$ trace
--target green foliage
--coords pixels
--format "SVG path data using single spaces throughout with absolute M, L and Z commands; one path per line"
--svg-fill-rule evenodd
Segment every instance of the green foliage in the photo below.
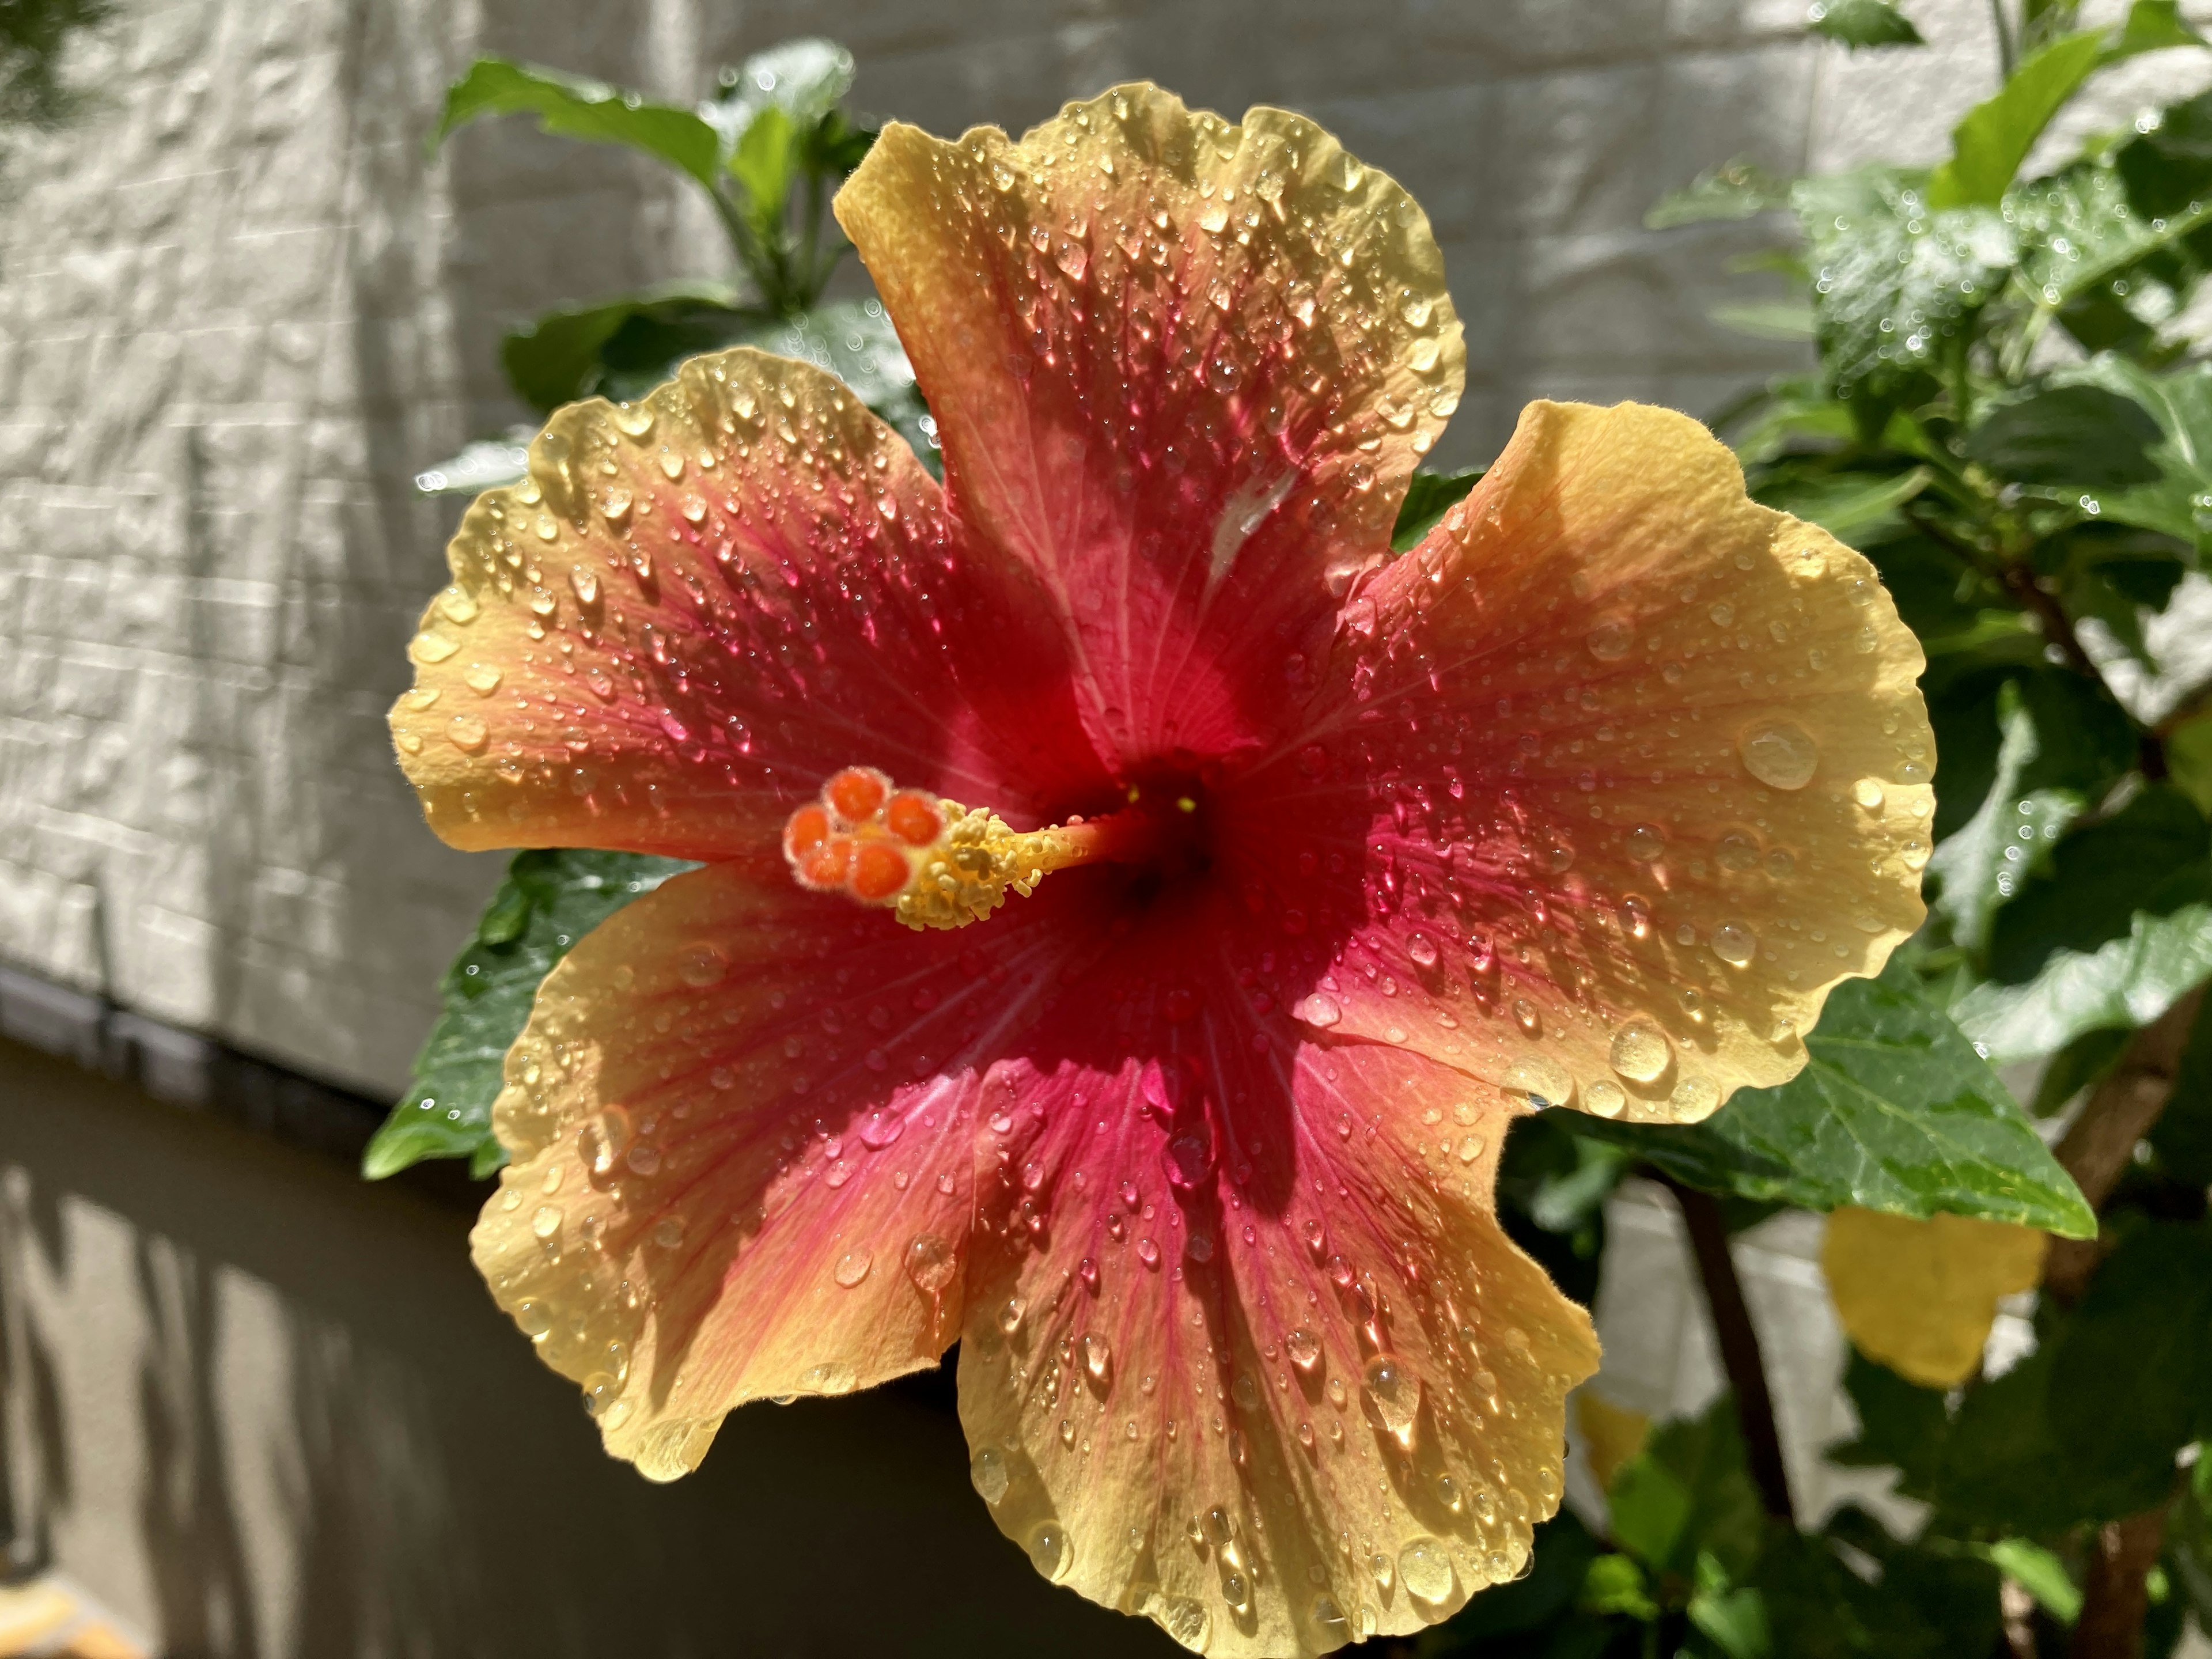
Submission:
M 50 129 L 63 123 L 82 105 L 82 93 L 64 79 L 60 70 L 65 49 L 74 39 L 107 22 L 117 12 L 117 0 L 0 0 L 0 127 L 21 125 Z
M 1827 0 L 1827 3 L 1816 3 L 1811 8 L 1812 31 L 1854 49 L 1926 44 L 1916 27 L 1890 0 Z
M 874 135 L 842 107 L 854 76 L 850 53 L 830 41 L 802 39 L 783 44 L 719 74 L 717 95 L 690 111 L 653 102 L 638 94 L 499 58 L 481 58 L 450 91 L 434 143 L 475 120 L 495 115 L 531 114 L 549 134 L 625 147 L 676 169 L 706 192 L 725 231 L 744 283 L 689 281 L 562 308 L 506 337 L 501 361 L 515 393 L 542 416 L 563 404 L 592 394 L 630 400 L 669 379 L 680 362 L 696 354 L 746 343 L 776 350 L 795 337 L 798 354 L 847 379 L 872 410 L 901 428 L 933 465 L 934 445 L 908 362 L 878 304 L 820 305 L 820 296 L 847 245 L 827 216 L 830 195 L 872 145 Z M 481 443 L 420 478 L 426 493 L 453 493 L 511 481 L 521 472 L 509 445 L 506 467 Z
M 503 1056 L 523 1029 L 539 983 L 578 939 L 622 906 L 689 866 L 677 860 L 644 855 L 571 850 L 520 852 L 478 922 L 473 936 L 441 982 L 442 1011 L 415 1063 L 412 1085 L 364 1152 L 363 1172 L 380 1179 L 428 1158 L 467 1158 L 479 1176 L 495 1170 L 504 1158 L 491 1133 L 490 1109 L 501 1086 Z
M 550 134 L 633 149 L 679 169 L 711 191 L 714 189 L 721 146 L 716 130 L 695 112 L 655 103 L 600 82 L 498 58 L 483 58 L 449 89 L 441 120 L 432 137 L 433 147 L 458 129 L 486 116 L 520 113 L 535 116 L 541 130 Z
M 1416 546 L 1457 502 L 1465 497 L 1483 476 L 1484 469 L 1448 474 L 1421 471 L 1414 473 L 1395 524 L 1391 544 L 1395 551 L 1404 552 Z
M 2094 1220 L 2070 1179 L 2059 1169 L 2013 1097 L 1901 962 L 1893 962 L 1879 980 L 1848 981 L 1832 993 L 1820 1024 L 1806 1040 L 1809 1062 L 1796 1079 L 1771 1089 L 1740 1091 L 1710 1121 L 1689 1130 L 1587 1121 L 1577 1131 L 1619 1146 L 1687 1185 L 1721 1194 L 1825 1211 L 1843 1204 L 1922 1218 L 1942 1211 L 2037 1225 L 2075 1237 L 2094 1231 Z
M 1928 205 L 1939 211 L 1975 205 L 1994 207 L 2002 201 L 2027 154 L 2051 120 L 2105 58 L 2106 43 L 2101 31 L 2083 31 L 2055 39 L 2028 58 L 1994 96 L 1972 108 L 1953 131 L 1953 155 L 1929 177 Z

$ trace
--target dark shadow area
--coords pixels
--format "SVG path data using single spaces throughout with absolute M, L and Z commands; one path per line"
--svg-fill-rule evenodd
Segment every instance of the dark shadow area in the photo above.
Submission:
M 199 1116 L 187 1116 L 64 1062 L 11 1046 L 0 1049 L 0 1156 L 11 1170 L 8 1314 L 59 1358 L 32 1363 L 10 1342 L 9 1389 L 39 1389 L 16 1368 L 42 1362 L 70 1382 L 121 1364 L 138 1403 L 139 1444 L 98 1439 L 99 1400 L 60 1395 L 51 1413 L 10 1412 L 11 1443 L 50 1471 L 140 1456 L 141 1544 L 153 1569 L 172 1658 L 271 1653 L 575 1656 L 1109 1654 L 1164 1650 L 1158 1632 L 1048 1587 L 998 1534 L 967 1481 L 967 1449 L 932 1373 L 875 1394 L 734 1413 L 698 1474 L 658 1487 L 605 1456 L 572 1389 L 538 1364 L 471 1272 L 463 1237 L 465 1216 Z M 42 1478 L 28 1525 L 52 1527 L 59 1565 L 96 1589 L 131 1579 L 125 1564 L 72 1557 L 91 1483 L 114 1488 L 106 1481 Z M 127 1297 L 117 1297 L 109 1253 L 69 1249 L 88 1229 L 129 1237 Z M 249 1608 L 289 1607 L 289 1628 L 262 1628 Z

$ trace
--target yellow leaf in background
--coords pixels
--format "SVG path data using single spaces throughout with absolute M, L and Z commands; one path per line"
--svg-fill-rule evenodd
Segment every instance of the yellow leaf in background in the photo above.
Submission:
M 1975 1373 L 2001 1297 L 2036 1286 L 2049 1239 L 2040 1230 L 1942 1213 L 1925 1221 L 1846 1206 L 1829 1216 L 1822 1262 L 1840 1321 L 1859 1351 L 1921 1386 L 1948 1389 Z
M 1642 1449 L 1650 1431 L 1650 1419 L 1646 1414 L 1616 1406 L 1586 1388 L 1576 1395 L 1577 1421 L 1584 1440 L 1589 1463 L 1601 1486 L 1609 1491 L 1618 1469 Z

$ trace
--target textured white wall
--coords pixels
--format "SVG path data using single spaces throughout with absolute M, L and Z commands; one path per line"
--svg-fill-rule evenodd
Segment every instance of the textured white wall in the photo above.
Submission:
M 499 332 L 548 305 L 718 265 L 719 242 L 701 203 L 643 164 L 501 124 L 470 131 L 434 161 L 422 143 L 445 83 L 479 50 L 500 50 L 686 97 L 715 64 L 796 32 L 836 33 L 860 56 L 860 104 L 946 131 L 983 119 L 1018 128 L 1117 78 L 1148 76 L 1229 112 L 1266 100 L 1306 109 L 1410 187 L 1433 215 L 1470 337 L 1470 391 L 1439 459 L 1486 459 L 1531 395 L 1656 398 L 1700 413 L 1795 356 L 1711 325 L 1706 307 L 1757 283 L 1724 270 L 1759 231 L 1729 225 L 1654 236 L 1639 227 L 1648 203 L 1706 165 L 1743 153 L 1778 171 L 1940 150 L 1950 120 L 1991 82 L 1983 0 L 1919 0 L 1938 52 L 1847 58 L 1802 35 L 1802 0 L 134 0 L 81 61 L 102 101 L 76 129 L 21 146 L 0 210 L 0 957 L 318 1073 L 377 1090 L 395 1089 L 434 1009 L 433 985 L 498 868 L 436 845 L 390 761 L 380 715 L 406 677 L 403 643 L 439 572 L 453 508 L 413 500 L 409 477 L 467 437 L 513 420 L 494 362 Z M 2203 73 L 2166 53 L 2116 75 L 2103 107 L 2121 115 Z

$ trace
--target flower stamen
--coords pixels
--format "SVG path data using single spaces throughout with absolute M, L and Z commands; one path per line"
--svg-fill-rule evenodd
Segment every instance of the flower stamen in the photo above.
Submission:
M 1091 862 L 1136 862 L 1152 854 L 1159 841 L 1157 821 L 1151 811 L 1136 806 L 1093 820 L 1073 816 L 1066 823 L 1033 831 L 1017 831 L 988 810 L 897 787 L 874 768 L 848 767 L 825 781 L 819 799 L 793 811 L 785 826 L 782 850 L 797 882 L 811 891 L 840 891 L 860 903 L 892 908 L 902 923 L 915 930 L 957 927 L 983 919 L 1003 904 L 1009 890 L 1026 897 L 1048 872 Z

